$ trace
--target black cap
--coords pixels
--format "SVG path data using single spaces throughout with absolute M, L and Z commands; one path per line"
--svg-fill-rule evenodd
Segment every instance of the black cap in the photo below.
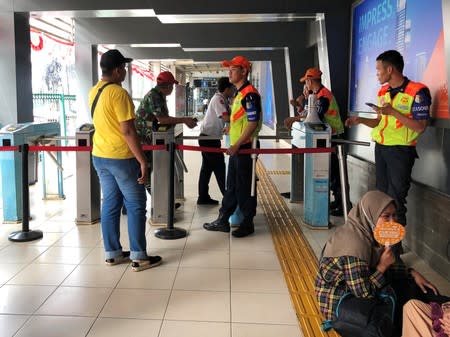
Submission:
M 102 70 L 112 70 L 116 68 L 125 63 L 129 63 L 134 59 L 130 58 L 126 58 L 121 54 L 119 50 L 115 49 L 111 49 L 104 53 L 101 57 L 100 62 L 100 66 Z
M 223 92 L 226 89 L 233 86 L 232 82 L 231 84 L 228 77 L 220 77 L 218 81 L 218 90 L 219 92 Z

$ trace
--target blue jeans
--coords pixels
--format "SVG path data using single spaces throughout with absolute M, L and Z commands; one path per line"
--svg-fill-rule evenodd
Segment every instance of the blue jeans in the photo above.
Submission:
M 101 223 L 106 260 L 118 257 L 122 255 L 122 247 L 120 243 L 120 211 L 123 203 L 127 209 L 128 225 L 128 231 L 130 243 L 130 258 L 133 260 L 147 258 L 146 247 L 145 227 L 146 221 L 146 194 L 144 185 L 138 184 L 137 179 L 140 175 L 140 166 L 135 158 L 129 159 L 112 159 L 93 156 L 93 164 L 99 177 L 103 199 L 101 211 Z

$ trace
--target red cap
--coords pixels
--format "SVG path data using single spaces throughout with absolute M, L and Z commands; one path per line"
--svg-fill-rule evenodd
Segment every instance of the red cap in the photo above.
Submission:
M 165 72 L 161 72 L 157 77 L 157 83 L 158 85 L 167 84 L 178 84 L 179 82 L 174 78 L 173 74 L 169 71 L 163 71 Z
M 309 68 L 308 70 L 307 68 L 305 75 L 298 81 L 303 82 L 305 82 L 307 78 L 308 79 L 320 79 L 322 74 L 322 72 L 317 68 Z
M 248 59 L 243 56 L 237 56 L 230 60 L 224 60 L 222 63 L 223 67 L 239 66 L 245 69 L 250 70 L 251 68 L 251 64 L 248 60 Z

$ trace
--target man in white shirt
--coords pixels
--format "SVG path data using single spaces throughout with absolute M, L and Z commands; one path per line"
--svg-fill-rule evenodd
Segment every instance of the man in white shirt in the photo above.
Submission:
M 199 139 L 199 145 L 204 147 L 221 148 L 221 143 L 220 139 L 222 136 L 225 123 L 229 121 L 230 109 L 228 99 L 233 96 L 234 91 L 233 86 L 230 82 L 228 77 L 223 77 L 218 80 L 218 91 L 210 100 L 201 128 L 200 136 L 204 136 L 217 137 L 217 139 Z M 209 182 L 213 171 L 222 194 L 222 196 L 225 192 L 225 162 L 223 153 L 202 152 L 202 164 L 199 177 L 198 192 L 199 194 L 197 204 L 202 205 L 217 205 L 218 201 L 210 197 L 209 192 Z

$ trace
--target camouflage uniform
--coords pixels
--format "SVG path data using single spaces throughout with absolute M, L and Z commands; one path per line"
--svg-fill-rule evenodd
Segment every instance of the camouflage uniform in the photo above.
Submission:
M 135 121 L 137 133 L 142 145 L 152 145 L 152 122 L 158 117 L 164 117 L 169 116 L 169 113 L 165 96 L 162 95 L 157 86 L 152 89 L 145 95 L 138 108 L 136 114 L 136 119 Z M 152 165 L 152 151 L 145 151 L 148 163 L 148 180 L 146 184 L 146 188 L 150 193 Z

